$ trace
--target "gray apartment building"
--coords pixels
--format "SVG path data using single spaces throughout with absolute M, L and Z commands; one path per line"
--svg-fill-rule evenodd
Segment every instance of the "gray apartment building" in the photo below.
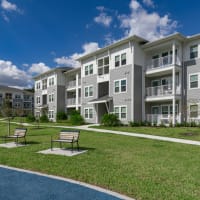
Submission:
M 34 93 L 24 90 L 19 89 L 6 86 L 0 85 L 0 108 L 4 105 L 5 101 L 10 104 L 10 108 L 12 108 L 13 112 L 14 115 L 16 113 L 14 112 L 21 110 L 21 114 L 26 115 L 31 113 L 31 114 L 33 113 L 34 103 Z M 1 112 L 3 112 L 2 110 L 1 108 Z M 2 115 L 5 113 L 1 113 Z
M 200 78 L 200 35 L 186 37 L 179 33 L 178 33 L 150 42 L 145 39 L 135 35 L 124 39 L 89 54 L 85 55 L 78 59 L 82 68 L 68 70 L 62 74 L 65 84 L 63 84 L 64 92 L 62 95 L 63 99 L 59 98 L 62 103 L 62 109 L 69 113 L 71 109 L 79 109 L 87 123 L 100 123 L 102 116 L 106 113 L 115 113 L 121 121 L 126 124 L 130 121 L 148 121 L 155 124 L 166 124 L 166 125 L 179 123 L 187 121 L 200 121 Z

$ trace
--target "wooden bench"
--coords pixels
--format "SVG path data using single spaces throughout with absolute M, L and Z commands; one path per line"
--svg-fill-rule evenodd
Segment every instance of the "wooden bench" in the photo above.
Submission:
M 76 130 L 61 130 L 59 134 L 59 137 L 57 139 L 53 139 L 52 135 L 51 138 L 51 150 L 53 150 L 53 143 L 56 142 L 60 143 L 60 148 L 62 148 L 62 143 L 71 143 L 72 150 L 73 152 L 73 143 L 76 143 L 77 144 L 77 148 L 79 151 L 79 142 L 78 144 L 79 139 L 80 131 Z
M 19 138 L 24 138 L 24 144 L 26 144 L 26 137 L 27 129 L 25 128 L 16 128 L 13 135 L 8 135 L 4 137 L 5 141 L 6 144 L 8 138 L 9 139 L 14 139 L 16 144 L 18 145 L 19 141 Z

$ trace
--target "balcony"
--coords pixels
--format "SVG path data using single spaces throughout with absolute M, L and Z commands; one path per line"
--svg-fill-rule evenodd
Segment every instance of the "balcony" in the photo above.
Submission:
M 146 97 L 152 97 L 165 96 L 172 95 L 173 93 L 172 88 L 172 84 L 167 84 L 169 85 L 163 85 L 154 87 L 150 87 L 146 88 Z M 176 86 L 176 94 L 179 95 L 181 94 L 181 91 L 180 86 Z
M 67 89 L 71 89 L 76 87 L 76 80 L 72 80 L 74 81 L 69 81 L 67 84 Z M 81 84 L 81 79 L 78 79 L 78 86 L 82 85 Z
M 66 101 L 67 108 L 68 107 L 75 107 L 76 105 L 76 98 L 68 98 Z M 81 99 L 79 96 L 78 101 L 79 106 L 80 105 Z
M 152 124 L 158 125 L 163 124 L 168 125 L 172 123 L 173 119 L 173 115 L 171 114 L 147 114 L 146 117 L 146 121 L 150 122 Z M 176 123 L 180 123 L 181 121 L 181 114 L 179 113 L 180 114 L 176 114 L 175 119 Z
M 172 55 L 168 55 L 168 56 L 161 57 L 159 58 L 151 59 L 151 60 L 147 62 L 146 67 L 146 74 L 157 73 L 161 73 L 166 74 L 162 72 L 164 72 L 168 70 L 172 70 L 171 69 L 173 62 Z M 180 62 L 178 57 L 176 55 L 175 64 L 176 65 L 180 66 Z

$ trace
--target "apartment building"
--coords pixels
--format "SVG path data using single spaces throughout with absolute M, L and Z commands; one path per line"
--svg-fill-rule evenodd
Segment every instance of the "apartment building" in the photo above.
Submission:
M 199 109 L 200 97 L 200 65 L 199 61 L 200 35 L 195 35 L 187 38 L 179 33 L 177 33 L 152 42 L 150 42 L 138 36 L 133 36 L 120 41 L 116 43 L 92 53 L 78 59 L 81 63 L 82 87 L 82 103 L 81 111 L 87 122 L 96 123 L 100 122 L 102 116 L 106 113 L 115 113 L 122 122 L 127 123 L 130 121 L 148 121 L 154 124 L 174 124 L 186 121 L 199 121 L 200 117 Z
M 79 110 L 88 123 L 100 123 L 102 116 L 106 113 L 115 113 L 122 122 L 126 124 L 130 121 L 148 121 L 154 124 L 174 124 L 186 121 L 199 121 L 200 119 L 200 39 L 200 35 L 186 37 L 176 32 L 175 34 L 150 42 L 145 39 L 135 35 L 124 39 L 89 54 L 85 55 L 78 59 L 82 68 L 67 70 L 64 74 L 63 78 L 65 83 L 65 91 L 59 101 L 64 101 L 64 105 L 62 109 L 69 113 L 74 109 Z
M 35 97 L 34 112 L 36 117 L 42 116 L 44 114 L 48 116 L 49 120 L 54 121 L 56 121 L 56 116 L 59 111 L 65 111 L 65 104 L 66 102 L 65 97 L 66 79 L 64 73 L 73 68 L 66 67 L 62 67 L 60 68 L 56 68 L 34 77 L 35 83 Z
M 31 113 L 33 113 L 34 103 L 34 94 L 31 92 L 24 90 L 19 89 L 6 86 L 0 85 L 0 108 L 4 105 L 5 101 L 9 102 L 10 106 L 10 109 L 11 107 L 13 111 L 13 115 L 17 113 L 14 112 L 21 110 L 21 114 L 25 115 Z M 2 110 L 1 108 L 1 112 L 3 112 Z M 3 114 L 5 113 L 0 113 Z

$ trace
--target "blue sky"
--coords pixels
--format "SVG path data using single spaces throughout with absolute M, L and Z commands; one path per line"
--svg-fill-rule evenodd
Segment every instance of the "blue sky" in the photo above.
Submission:
M 32 76 L 46 71 L 51 68 L 62 66 L 70 66 L 77 67 L 78 63 L 74 60 L 84 54 L 88 53 L 125 37 L 136 34 L 150 40 L 154 40 L 175 32 L 180 32 L 185 35 L 191 35 L 200 33 L 200 27 L 197 20 L 200 19 L 200 1 L 194 0 L 170 0 L 76 0 L 72 1 L 66 0 L 0 0 L 0 84 L 22 87 L 31 87 L 33 83 Z

